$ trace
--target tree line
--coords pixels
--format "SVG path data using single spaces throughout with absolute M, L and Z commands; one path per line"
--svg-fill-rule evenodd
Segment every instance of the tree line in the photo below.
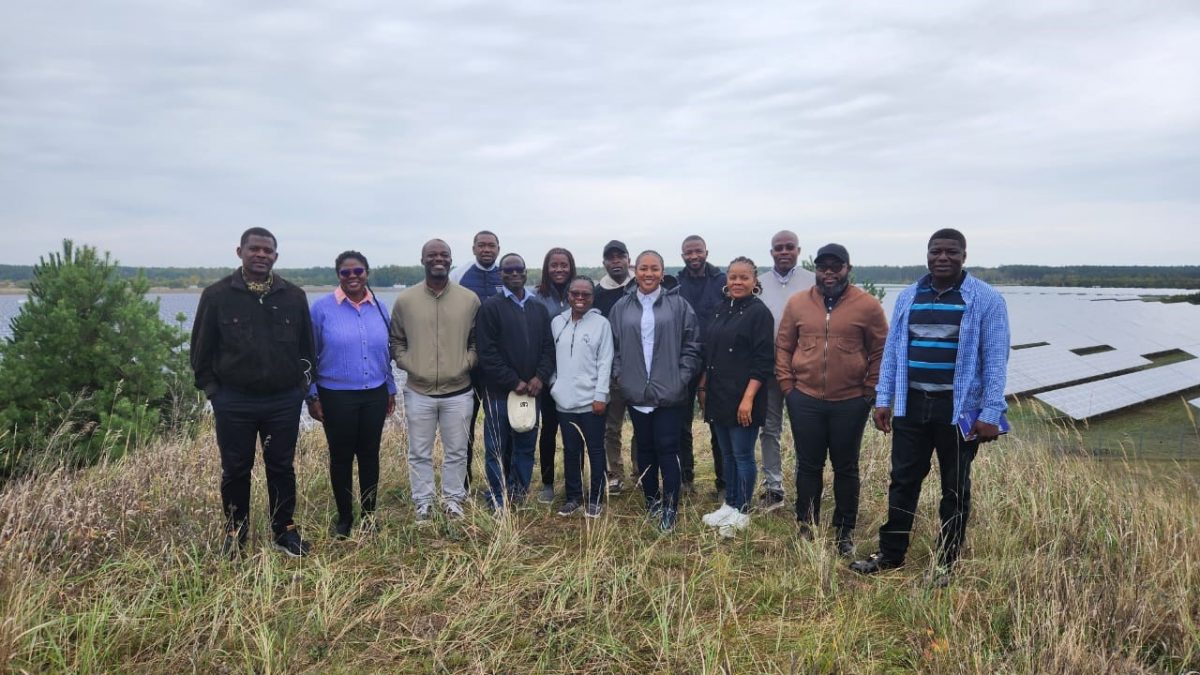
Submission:
M 1043 286 L 1200 289 L 1200 266 L 1103 266 L 1091 265 L 1069 266 L 1005 265 L 997 267 L 970 267 L 970 272 L 986 282 L 996 285 L 1016 285 Z M 202 288 L 230 273 L 229 267 L 157 267 L 141 268 L 122 266 L 115 270 L 120 278 L 133 279 L 142 274 L 151 287 L 179 289 Z M 887 284 L 909 284 L 927 271 L 920 265 L 903 266 L 854 266 L 854 275 L 856 283 Z M 419 266 L 382 265 L 371 269 L 371 284 L 378 288 L 416 284 L 424 278 L 424 269 Z M 277 273 L 293 282 L 304 286 L 333 285 L 337 282 L 331 267 L 308 267 L 304 268 L 278 268 Z M 0 265 L 0 284 L 28 288 L 33 277 L 34 266 Z M 605 273 L 602 267 L 582 267 L 577 271 L 598 281 Z M 536 284 L 540 278 L 540 269 L 532 266 L 529 271 L 529 284 Z M 679 268 L 668 268 L 667 273 L 678 273 Z

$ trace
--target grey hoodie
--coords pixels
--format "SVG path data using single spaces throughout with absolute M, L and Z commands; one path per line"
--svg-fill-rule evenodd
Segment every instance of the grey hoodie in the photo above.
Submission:
M 618 379 L 621 392 L 627 404 L 632 406 L 667 407 L 681 404 L 687 399 L 688 385 L 701 366 L 701 355 L 698 321 L 690 305 L 678 292 L 677 288 L 663 288 L 653 307 L 655 325 L 651 372 L 647 374 L 643 356 L 641 330 L 642 307 L 639 297 L 640 291 L 635 288 L 617 301 L 609 315 L 614 337 L 613 375 Z
M 613 355 L 613 343 L 610 325 L 598 309 L 592 308 L 577 322 L 572 322 L 570 309 L 552 318 L 551 333 L 555 343 L 557 372 L 551 387 L 551 395 L 558 411 L 568 413 L 583 413 L 592 412 L 592 402 L 608 402 Z

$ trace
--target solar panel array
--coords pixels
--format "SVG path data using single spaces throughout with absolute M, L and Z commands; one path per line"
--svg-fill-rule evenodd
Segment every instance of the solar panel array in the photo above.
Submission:
M 1200 398 L 1197 398 L 1190 401 L 1189 400 L 1189 404 L 1198 409 L 1200 409 Z
M 1074 419 L 1079 420 L 1117 410 L 1139 403 L 1200 386 L 1200 358 L 1145 370 L 1088 383 L 1037 394 L 1036 398 Z
M 1148 365 L 1152 362 L 1134 353 L 1120 351 L 1111 351 L 1081 356 L 1066 349 L 1051 345 L 1011 351 L 1005 393 L 1012 395 L 1092 378 Z

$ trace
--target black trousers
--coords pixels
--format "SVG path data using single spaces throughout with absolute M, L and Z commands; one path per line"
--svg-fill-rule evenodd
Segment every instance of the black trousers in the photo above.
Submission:
M 819 523 L 824 469 L 826 458 L 831 462 L 834 474 L 833 488 L 835 505 L 832 524 L 840 536 L 848 536 L 856 524 L 860 495 L 859 455 L 862 438 L 870 406 L 865 398 L 857 397 L 842 401 L 827 401 L 808 396 L 793 389 L 787 396 L 786 403 L 796 450 L 796 516 L 799 521 L 815 526 Z
M 212 398 L 216 430 L 216 436 L 222 462 L 221 494 L 228 532 L 237 531 L 244 535 L 249 519 L 251 476 L 258 442 L 261 438 L 267 484 L 269 511 L 273 533 L 278 538 L 293 522 L 296 489 L 295 485 L 294 458 L 304 391 L 300 388 L 269 395 L 250 394 L 223 387 Z
M 378 486 L 380 441 L 386 417 L 388 395 L 386 384 L 370 390 L 332 390 L 319 387 L 318 391 L 325 420 L 324 429 L 329 449 L 330 480 L 340 523 L 349 524 L 353 523 L 353 470 L 356 458 L 358 463 L 361 514 L 366 517 L 375 511 Z
M 953 401 L 950 396 L 931 397 L 918 390 L 911 390 L 908 396 L 905 416 L 893 418 L 893 429 L 891 472 L 888 499 L 888 521 L 880 528 L 880 553 L 888 559 L 900 562 L 905 558 L 923 480 L 930 471 L 932 455 L 936 452 L 941 478 L 941 498 L 939 508 L 941 524 L 937 544 L 939 563 L 952 564 L 957 558 L 964 540 L 970 511 L 971 489 L 970 468 L 978 447 L 978 441 L 963 441 L 957 427 L 952 423 Z
M 554 401 L 550 393 L 550 386 L 545 386 L 539 396 L 540 423 L 539 450 L 539 461 L 542 485 L 552 485 L 554 481 L 555 465 L 555 456 L 557 448 L 557 437 L 559 430 L 559 415 Z
M 692 427 L 697 409 L 696 404 L 699 375 L 689 385 L 688 397 L 683 406 L 682 426 L 679 445 L 679 460 L 682 479 L 682 483 L 687 484 L 693 483 L 695 478 L 695 466 Z M 719 444 L 717 434 L 714 426 L 710 424 L 710 450 L 713 462 L 715 477 L 715 486 L 718 491 L 725 488 L 723 464 L 724 456 Z

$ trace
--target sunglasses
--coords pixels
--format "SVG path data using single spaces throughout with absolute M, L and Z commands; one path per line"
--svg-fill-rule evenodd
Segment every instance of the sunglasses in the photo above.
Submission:
M 521 266 L 509 266 L 501 268 L 501 272 L 504 274 L 520 274 L 525 273 L 527 267 Z
M 338 272 L 342 278 L 349 278 L 353 276 L 361 276 L 367 271 L 362 267 L 356 267 L 354 268 L 340 269 Z
M 816 270 L 821 272 L 830 271 L 836 273 L 840 272 L 846 265 L 840 261 L 827 261 L 825 262 L 819 262 L 815 264 Z
M 797 245 L 793 243 L 786 243 L 784 244 L 778 244 L 773 246 L 773 251 L 775 252 L 792 251 L 797 249 Z

